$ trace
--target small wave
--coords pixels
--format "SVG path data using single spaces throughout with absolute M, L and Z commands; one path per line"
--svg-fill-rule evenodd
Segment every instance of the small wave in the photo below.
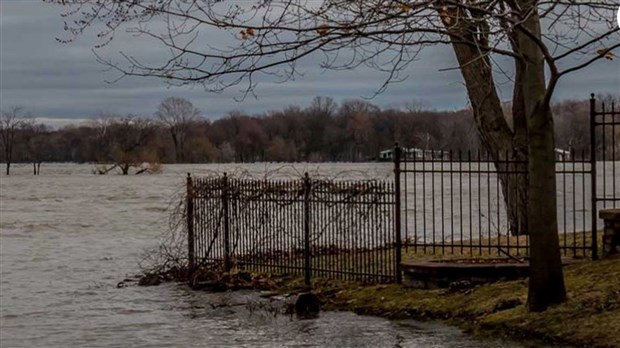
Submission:
M 125 201 L 133 199 L 143 199 L 139 195 L 134 192 L 123 192 L 125 193 L 113 196 L 109 196 L 104 199 L 107 201 Z
M 1 315 L 0 318 L 5 319 L 12 319 L 17 318 L 23 315 L 13 314 L 3 314 L 5 315 Z
M 146 196 L 142 197 L 142 199 L 150 201 L 156 201 L 164 199 L 168 199 L 170 197 L 166 194 L 162 193 L 160 194 L 150 194 Z
M 164 212 L 168 209 L 167 208 L 157 207 L 149 207 L 145 208 L 145 211 L 150 212 Z
M 0 229 L 6 229 L 13 228 L 17 226 L 17 223 L 15 222 L 0 222 Z
M 75 227 L 82 229 L 88 229 L 93 227 L 96 225 L 84 223 L 77 223 L 75 224 L 71 224 L 68 226 Z
M 117 310 L 116 309 L 116 314 L 138 314 L 149 313 L 153 312 L 153 310 L 147 309 L 134 309 L 122 308 Z
M 26 224 L 20 227 L 19 228 L 23 230 L 25 232 L 35 232 L 48 230 L 52 230 L 57 231 L 59 227 L 55 224 L 45 223 L 41 223 L 39 224 Z

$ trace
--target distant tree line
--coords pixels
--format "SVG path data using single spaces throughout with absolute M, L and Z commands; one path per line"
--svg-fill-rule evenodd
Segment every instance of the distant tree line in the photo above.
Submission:
M 434 150 L 479 151 L 482 147 L 470 110 L 447 111 L 425 110 L 413 104 L 404 108 L 381 108 L 367 101 L 355 99 L 338 104 L 328 97 L 316 97 L 308 107 L 290 106 L 274 111 L 251 115 L 235 112 L 215 120 L 205 119 L 192 103 L 182 98 L 168 98 L 161 103 L 153 117 L 99 115 L 90 122 L 54 130 L 38 123 L 21 108 L 13 108 L 3 111 L 0 129 L 0 144 L 7 174 L 11 163 L 33 163 L 33 174 L 38 174 L 41 162 L 72 162 L 97 164 L 96 172 L 104 174 L 115 168 L 126 175 L 133 167 L 137 173 L 158 170 L 158 163 L 200 163 L 223 162 L 370 161 L 376 159 L 380 151 L 391 148 L 398 139 L 402 146 Z M 553 106 L 557 147 L 580 154 L 589 150 L 589 101 L 567 100 Z

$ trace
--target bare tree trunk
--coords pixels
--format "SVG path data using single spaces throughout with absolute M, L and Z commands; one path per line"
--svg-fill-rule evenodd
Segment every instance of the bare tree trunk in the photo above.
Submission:
M 33 161 L 33 175 L 37 176 L 35 175 L 37 175 L 36 162 Z
M 553 121 L 550 111 L 538 107 L 529 117 L 530 126 L 529 167 L 528 228 L 530 232 L 530 273 L 528 297 L 528 308 L 532 311 L 541 311 L 552 305 L 565 301 L 566 297 L 559 245 L 559 239 L 557 227 L 555 161 L 553 126 Z
M 498 176 L 503 195 L 507 213 L 507 220 L 510 234 L 514 236 L 524 235 L 528 235 L 527 222 L 528 177 L 527 161 L 528 163 L 527 145 L 519 142 L 516 135 L 513 143 L 513 148 L 511 152 L 507 152 L 500 158 L 496 158 L 496 168 L 500 174 Z
M 7 146 L 10 146 L 10 143 L 9 145 L 5 145 L 8 147 L 5 153 L 6 165 L 6 175 L 9 176 L 10 174 L 10 168 L 12 160 L 12 148 Z
M 523 75 L 523 91 L 525 110 L 527 115 L 528 141 L 528 229 L 530 233 L 530 268 L 527 305 L 530 311 L 544 311 L 548 306 L 566 301 L 566 295 L 561 260 L 557 222 L 555 154 L 555 145 L 553 120 L 549 104 L 544 102 L 547 89 L 546 85 L 544 60 L 541 50 L 533 40 L 523 32 L 519 36 L 519 44 L 526 65 Z M 523 23 L 523 28 L 539 39 L 541 38 L 540 20 L 538 15 L 534 10 Z M 534 1 L 524 1 L 523 8 L 534 6 Z
M 519 59 L 515 59 L 515 85 L 513 91 L 512 106 L 513 138 L 513 158 L 520 163 L 513 166 L 516 171 L 521 172 L 515 176 L 508 177 L 509 184 L 502 181 L 502 188 L 506 203 L 510 230 L 512 235 L 526 235 L 529 233 L 527 223 L 528 177 L 527 171 L 528 153 L 528 142 L 527 119 L 523 88 L 523 76 L 526 66 L 524 62 Z M 519 47 L 518 38 L 513 34 L 510 41 L 514 52 L 519 52 Z
M 187 159 L 185 155 L 185 134 L 182 133 L 178 135 L 178 162 L 179 163 L 184 163 L 188 160 Z
M 511 235 L 515 236 L 528 234 L 527 223 L 527 208 L 528 186 L 527 161 L 527 155 L 516 153 L 511 160 L 518 163 L 507 164 L 503 163 L 500 165 L 496 163 L 496 168 L 501 174 L 498 176 L 503 195 L 507 213 L 507 219 L 509 230 Z
M 3 134 L 3 140 L 5 148 L 4 149 L 5 158 L 6 162 L 5 171 L 7 176 L 11 175 L 10 174 L 10 169 L 12 158 L 12 140 L 9 135 Z
M 182 155 L 180 150 L 179 147 L 179 142 L 177 136 L 177 134 L 173 132 L 171 132 L 175 153 L 175 163 L 180 163 L 182 159 Z
M 453 39 L 453 48 L 460 66 L 472 107 L 475 122 L 484 147 L 491 156 L 497 171 L 503 194 L 506 208 L 510 233 L 514 235 L 527 234 L 527 174 L 509 174 L 501 172 L 520 170 L 525 173 L 525 168 L 517 168 L 517 164 L 503 163 L 511 160 L 527 161 L 527 132 L 523 113 L 518 111 L 512 130 L 504 114 L 501 101 L 496 91 L 491 62 L 488 56 L 480 56 L 479 50 L 473 46 L 460 43 L 464 36 L 475 43 L 472 32 L 477 32 L 471 28 L 467 21 L 463 21 L 458 25 L 451 28 L 457 34 Z M 518 94 L 514 96 L 517 102 L 522 101 L 522 95 Z M 516 105 L 515 108 L 519 108 L 523 105 Z

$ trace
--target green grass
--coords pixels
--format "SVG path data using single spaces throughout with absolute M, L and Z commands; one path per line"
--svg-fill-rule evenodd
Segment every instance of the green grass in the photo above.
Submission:
M 504 258 L 509 257 L 505 252 L 507 246 L 527 245 L 527 236 L 502 236 L 481 240 L 464 241 L 465 245 L 462 249 L 460 247 L 447 245 L 443 248 L 439 247 L 412 247 L 402 248 L 402 262 L 443 259 L 492 258 Z M 393 275 L 395 266 L 394 257 L 394 250 L 371 250 L 367 251 L 348 252 L 342 251 L 338 254 L 328 255 L 318 255 L 311 258 L 311 263 L 313 270 L 313 277 L 337 277 L 337 273 L 328 274 L 317 270 L 336 271 L 354 273 L 367 273 L 381 275 Z M 287 267 L 296 267 L 297 270 L 289 269 L 283 270 L 282 273 L 303 274 L 303 267 L 304 261 L 302 256 L 287 260 L 274 260 L 272 264 Z M 584 239 L 582 233 L 568 233 L 564 239 L 564 234 L 560 234 L 561 245 L 580 247 L 584 245 Z M 576 259 L 590 259 L 591 255 L 589 251 L 577 250 Z M 520 258 L 528 256 L 525 250 L 520 250 L 518 255 L 513 248 L 510 252 L 510 257 Z M 247 271 L 264 272 L 268 268 L 257 266 L 246 266 Z M 585 246 L 591 245 L 591 234 L 587 233 L 585 237 Z M 563 252 L 563 257 L 570 258 L 575 256 L 571 250 Z M 342 279 L 352 279 L 356 276 L 351 274 L 341 274 Z M 484 245 L 484 248 L 470 248 L 469 245 Z M 599 250 L 601 250 L 601 239 L 599 234 Z
M 552 344 L 597 347 L 620 347 L 620 259 L 582 262 L 565 267 L 565 278 L 568 295 L 568 302 L 550 308 L 543 313 L 530 313 L 526 311 L 527 281 L 501 282 L 480 286 L 466 292 L 450 293 L 439 290 L 408 289 L 397 285 L 367 285 L 339 281 L 317 280 L 312 284 L 315 291 L 323 301 L 326 309 L 354 311 L 361 314 L 369 314 L 390 317 L 405 317 L 449 320 L 477 334 L 541 340 Z M 290 291 L 301 285 L 299 280 L 289 282 L 281 291 Z
M 438 247 L 421 247 L 415 248 L 411 246 L 408 248 L 403 248 L 402 257 L 403 261 L 413 261 L 438 259 L 481 258 L 489 258 L 508 257 L 506 251 L 511 246 L 510 256 L 519 258 L 528 256 L 525 249 L 519 249 L 517 254 L 516 246 L 522 247 L 528 244 L 528 236 L 501 236 L 488 239 L 481 239 L 467 240 L 463 241 L 463 248 L 457 245 L 452 246 L 447 243 L 444 248 Z M 583 250 L 562 250 L 562 256 L 569 258 L 591 258 L 590 247 L 592 243 L 591 233 L 576 232 L 568 232 L 559 234 L 561 247 L 574 247 L 581 248 L 586 247 L 585 254 Z M 600 253 L 602 246 L 602 232 L 598 232 L 598 248 Z M 470 248 L 470 244 L 476 246 Z M 480 249 L 479 245 L 483 245 Z

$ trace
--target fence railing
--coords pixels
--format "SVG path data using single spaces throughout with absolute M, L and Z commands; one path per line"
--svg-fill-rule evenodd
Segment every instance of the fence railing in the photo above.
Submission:
M 397 145 L 394 149 L 394 182 L 376 181 L 335 181 L 312 179 L 306 174 L 301 180 L 260 180 L 233 178 L 226 176 L 207 178 L 187 178 L 187 222 L 189 263 L 192 268 L 205 264 L 214 265 L 228 271 L 234 268 L 270 273 L 284 273 L 303 275 L 308 285 L 314 276 L 378 282 L 401 282 L 400 265 L 403 253 L 440 255 L 520 257 L 529 255 L 529 233 L 527 226 L 527 160 L 523 157 L 512 153 L 496 154 L 465 152 L 404 150 Z M 596 100 L 592 96 L 590 118 L 591 151 L 587 153 L 561 150 L 556 163 L 557 216 L 561 252 L 566 256 L 598 258 L 597 212 L 599 208 L 620 206 L 620 114 L 613 103 L 598 110 Z
M 491 155 L 479 152 L 461 152 L 447 151 L 436 157 L 424 158 L 402 156 L 400 161 L 394 161 L 397 168 L 397 180 L 401 182 L 401 213 L 403 244 L 406 250 L 414 253 L 449 254 L 472 256 L 522 256 L 527 255 L 529 246 L 529 234 L 527 230 L 527 162 L 512 153 Z M 592 215 L 589 209 L 590 200 L 589 183 L 591 172 L 589 160 L 583 160 L 573 154 L 559 159 L 556 163 L 558 214 L 561 248 L 563 255 L 577 257 L 588 256 L 592 247 L 588 227 Z
M 228 271 L 233 268 L 251 270 L 266 273 L 285 273 L 303 275 L 308 285 L 313 276 L 379 282 L 392 282 L 399 275 L 397 257 L 400 252 L 394 233 L 394 183 L 378 181 L 333 181 L 312 179 L 306 174 L 303 180 L 260 180 L 231 178 L 225 175 L 217 178 L 193 178 L 188 176 L 187 214 L 190 267 L 196 267 L 202 264 L 215 264 Z
M 400 206 L 398 219 L 402 228 L 403 245 L 408 252 L 434 254 L 519 256 L 529 254 L 529 233 L 526 229 L 527 223 L 527 161 L 514 154 L 508 153 L 492 155 L 478 152 L 405 150 L 396 146 L 394 153 L 396 180 L 401 188 L 397 193 Z M 598 209 L 620 206 L 620 112 L 613 102 L 598 105 L 592 94 L 590 116 L 590 152 L 558 151 L 556 166 L 557 215 L 560 246 L 563 256 L 598 258 Z
M 590 139 L 591 147 L 590 156 L 591 166 L 593 173 L 591 183 L 591 192 L 593 192 L 591 202 L 591 210 L 593 214 L 591 221 L 592 238 L 594 239 L 599 226 L 597 212 L 600 208 L 607 208 L 620 206 L 620 110 L 617 110 L 614 102 L 609 103 L 601 102 L 599 106 L 595 97 L 592 93 L 590 101 Z M 597 245 L 594 244 L 593 254 L 595 259 L 597 254 Z

